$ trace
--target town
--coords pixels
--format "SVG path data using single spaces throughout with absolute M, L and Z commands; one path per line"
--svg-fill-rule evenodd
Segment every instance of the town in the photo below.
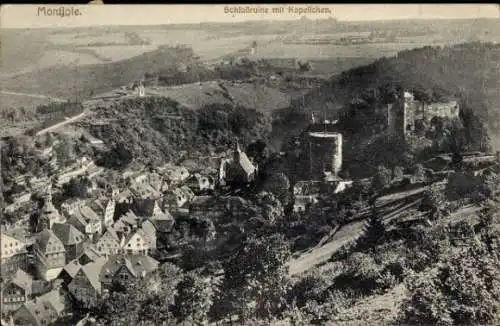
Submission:
M 9 318 L 17 325 L 28 321 L 34 325 L 47 325 L 69 314 L 71 301 L 91 308 L 99 303 L 97 298 L 103 296 L 114 282 L 121 282 L 134 278 L 152 278 L 165 260 L 176 224 L 203 220 L 236 199 L 243 200 L 238 193 L 254 183 L 260 170 L 258 164 L 242 150 L 237 138 L 224 155 L 214 158 L 204 167 L 167 164 L 149 171 L 127 170 L 111 182 L 105 178 L 107 172 L 85 156 L 77 157 L 64 169 L 59 169 L 54 149 L 58 142 L 58 128 L 49 127 L 35 138 L 43 144 L 36 151 L 39 157 L 48 161 L 57 173 L 50 177 L 39 177 L 29 174 L 16 177 L 14 189 L 23 190 L 11 194 L 12 204 L 5 207 L 5 212 L 18 218 L 15 224 L 2 224 L 2 317 Z M 304 146 L 306 150 L 308 179 L 297 181 L 293 187 L 293 213 L 299 215 L 314 209 L 325 195 L 334 196 L 365 180 L 352 180 L 341 177 L 344 146 L 341 133 L 326 130 L 334 128 L 335 122 L 319 119 L 320 113 L 316 112 L 312 114 Z M 389 104 L 386 115 L 388 130 L 397 137 L 410 137 L 419 121 L 432 121 L 439 117 L 458 119 L 459 109 L 457 103 L 435 103 L 422 109 L 409 92 L 402 92 L 401 102 Z M 62 191 L 68 184 L 85 187 L 84 196 L 68 197 L 56 207 L 53 202 L 53 193 Z M 472 154 L 468 160 L 476 167 L 475 171 L 482 171 L 497 160 L 497 156 Z M 217 238 L 213 220 L 204 232 L 204 241 L 211 241 Z M 137 82 L 131 86 L 137 97 L 145 97 L 145 86 Z M 90 145 L 101 146 L 103 142 L 87 133 L 82 136 Z M 29 211 L 33 198 L 38 196 L 41 200 L 34 215 Z M 440 174 L 426 168 L 440 180 L 450 173 Z M 409 184 L 419 181 L 410 176 Z M 450 160 L 442 155 L 435 159 Z

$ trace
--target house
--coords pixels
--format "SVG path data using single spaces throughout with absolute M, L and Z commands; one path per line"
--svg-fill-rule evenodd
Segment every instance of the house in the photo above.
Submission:
M 220 166 L 219 173 L 219 181 L 221 185 L 225 185 L 229 183 L 249 183 L 254 181 L 257 175 L 258 171 L 258 167 L 252 163 L 248 157 L 245 152 L 240 149 L 239 143 L 236 143 L 236 147 L 233 153 L 233 159 L 223 159 Z
M 88 308 L 95 307 L 101 294 L 102 289 L 99 277 L 102 268 L 106 262 L 106 259 L 100 258 L 81 267 L 71 282 L 69 283 L 68 288 L 69 293 L 82 305 Z
M 144 172 L 130 171 L 126 171 L 122 173 L 122 178 L 132 184 L 136 183 L 141 184 L 145 183 L 147 179 L 147 174 Z
M 160 192 L 164 190 L 165 188 L 168 189 L 168 184 L 160 174 L 151 172 L 147 173 L 141 172 L 125 172 L 122 176 L 132 184 L 147 185 Z
M 137 226 L 140 219 L 133 211 L 129 210 L 129 211 L 120 217 L 117 222 L 116 225 L 120 225 L 118 224 L 117 223 L 121 221 L 123 223 L 131 229 L 133 227 Z M 117 229 L 114 230 L 118 231 Z
M 143 97 L 145 96 L 145 88 L 142 82 L 138 83 L 134 83 L 133 87 L 132 88 L 133 90 L 136 94 L 136 96 Z
M 120 239 L 113 228 L 108 228 L 105 232 L 98 240 L 95 245 L 96 251 L 105 258 L 109 258 L 109 257 L 118 253 L 121 247 L 120 243 Z
M 293 190 L 294 195 L 317 195 L 321 192 L 321 188 L 322 182 L 318 181 L 299 181 L 294 185 Z
M 163 194 L 153 188 L 148 184 L 137 184 L 129 188 L 133 195 L 132 200 L 127 206 L 123 204 L 121 206 L 130 208 L 139 215 L 143 216 L 148 215 L 152 208 L 155 202 L 159 200 L 163 197 Z
M 65 315 L 68 303 L 66 297 L 60 293 L 59 289 L 56 289 L 32 300 L 25 303 L 14 313 L 13 318 L 16 325 L 27 325 L 44 326 L 49 325 Z
M 171 189 L 167 195 L 166 196 L 166 200 L 165 204 L 166 208 L 175 207 L 182 207 L 188 202 L 195 196 L 194 194 L 189 187 L 185 186 L 181 186 L 183 187 Z
M 49 302 L 28 302 L 24 304 L 17 310 L 15 312 L 12 319 L 15 325 L 19 325 L 42 326 L 49 325 L 56 321 L 59 317 L 57 314 L 57 312 Z
M 165 233 L 171 232 L 174 225 L 175 221 L 174 217 L 167 211 L 161 210 L 158 205 L 155 205 L 154 209 L 152 213 L 152 216 L 142 223 L 142 228 L 147 222 L 152 224 L 156 231 L 156 232 Z
M 198 173 L 194 173 L 196 174 L 189 176 L 191 177 L 187 180 L 186 184 L 189 188 L 194 190 L 196 192 L 204 192 L 211 191 L 215 189 L 215 180 L 210 176 L 205 176 Z
M 346 180 L 341 178 L 337 176 L 331 172 L 325 172 L 325 176 L 324 181 L 327 187 L 328 191 L 329 192 L 335 194 L 345 191 L 348 188 L 352 187 L 354 181 L 350 180 Z
M 157 199 L 161 197 L 162 195 L 163 194 L 159 191 L 153 188 L 150 184 L 146 183 L 133 183 L 129 188 L 133 195 L 135 199 Z
M 110 285 L 114 282 L 123 282 L 129 280 L 129 279 L 142 278 L 146 277 L 158 269 L 159 262 L 147 255 L 124 255 L 121 254 L 112 256 L 102 268 L 99 278 L 103 285 Z
M 117 203 L 124 204 L 130 204 L 132 203 L 135 196 L 129 188 L 127 188 L 127 189 L 121 192 L 117 195 L 115 199 Z
M 53 226 L 52 230 L 58 239 L 63 243 L 66 253 L 66 261 L 70 261 L 76 258 L 83 250 L 85 235 L 82 233 L 72 225 L 67 223 L 63 224 L 56 223 Z
M 85 249 L 80 255 L 80 256 L 66 264 L 66 265 L 57 278 L 62 280 L 64 284 L 68 285 L 74 278 L 80 269 L 87 264 L 95 262 L 101 259 L 105 259 L 94 247 L 89 245 Z
M 102 258 L 102 256 L 93 245 L 89 245 L 85 246 L 84 250 L 76 259 L 82 266 L 91 262 L 94 262 L 101 258 Z
M 32 286 L 33 280 L 31 276 L 21 269 L 18 269 L 13 277 L 9 280 L 2 286 L 1 293 L 1 308 L 2 314 L 12 311 L 16 310 L 26 302 L 27 302 L 30 297 L 32 293 Z
M 0 268 L 2 277 L 6 278 L 7 277 L 14 274 L 18 269 L 27 269 L 28 259 L 27 254 L 26 239 L 24 235 L 15 232 L 5 231 L 1 231 L 0 235 L 1 237 L 0 245 L 1 247 L 0 251 L 1 255 L 1 264 Z
M 38 234 L 34 246 L 35 264 L 39 277 L 46 281 L 54 280 L 60 273 L 66 264 L 66 253 L 64 245 L 60 239 L 56 236 L 52 230 L 44 230 Z
M 157 169 L 158 173 L 164 176 L 166 180 L 170 182 L 170 184 L 178 185 L 182 183 L 189 178 L 190 175 L 188 169 L 183 166 L 176 166 L 169 164 L 167 164 L 162 167 L 158 168 Z
M 113 199 L 100 198 L 93 201 L 90 205 L 91 209 L 99 215 L 102 219 L 102 225 L 107 228 L 112 226 L 114 222 L 114 218 L 116 203 Z
M 88 206 L 81 206 L 74 210 L 70 217 L 68 219 L 68 223 L 72 224 L 77 229 L 88 237 L 92 239 L 94 235 L 102 233 L 102 219 L 93 209 Z
M 296 195 L 295 198 L 294 202 L 293 211 L 299 213 L 305 212 L 310 206 L 315 204 L 319 202 L 316 196 L 306 195 Z
M 61 211 L 66 217 L 70 217 L 76 210 L 87 205 L 87 201 L 83 199 L 79 198 L 70 198 L 66 200 L 61 204 Z
M 132 225 L 128 224 L 125 220 L 121 219 L 120 219 L 114 223 L 112 230 L 119 236 L 126 234 L 129 234 L 132 229 Z
M 149 247 L 149 253 L 151 253 L 158 248 L 157 243 L 157 231 L 153 224 L 146 223 L 146 224 L 142 223 L 141 227 L 139 230 L 143 233 L 145 240 L 146 240 Z
M 165 235 L 171 232 L 175 223 L 173 216 L 167 211 L 163 213 L 158 206 L 153 215 L 144 221 L 143 221 L 141 225 L 141 229 L 146 233 L 146 237 L 150 239 L 150 244 L 151 248 L 163 248 L 164 244 Z
M 146 232 L 140 228 L 135 230 L 134 230 L 122 240 L 122 250 L 128 254 L 140 254 L 145 255 L 149 254 L 152 250 L 156 249 L 156 239 L 151 239 Z
M 66 264 L 63 269 L 58 276 L 57 279 L 61 280 L 65 286 L 69 285 L 69 284 L 73 279 L 82 266 L 77 259 L 74 259 Z

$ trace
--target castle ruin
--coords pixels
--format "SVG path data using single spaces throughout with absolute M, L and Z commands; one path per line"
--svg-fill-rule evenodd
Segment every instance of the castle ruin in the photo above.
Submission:
M 432 119 L 436 117 L 451 119 L 459 119 L 459 105 L 457 101 L 439 102 L 428 104 L 422 101 L 416 100 L 411 92 L 403 91 L 397 96 L 396 101 L 387 105 L 387 124 L 390 132 L 397 136 L 400 136 L 404 138 L 416 130 L 416 126 L 419 122 L 431 123 Z

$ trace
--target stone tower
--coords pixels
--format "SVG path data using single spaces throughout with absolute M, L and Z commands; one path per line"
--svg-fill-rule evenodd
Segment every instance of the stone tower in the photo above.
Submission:
M 49 186 L 48 190 L 44 197 L 44 204 L 41 213 L 39 217 L 37 228 L 37 233 L 45 229 L 51 229 L 54 223 L 64 223 L 65 219 L 54 206 L 52 200 L 52 188 L 53 187 Z
M 324 177 L 324 172 L 331 172 L 337 175 L 340 171 L 342 167 L 342 134 L 334 132 L 310 132 L 308 135 L 309 168 L 309 170 L 311 179 L 320 178 Z

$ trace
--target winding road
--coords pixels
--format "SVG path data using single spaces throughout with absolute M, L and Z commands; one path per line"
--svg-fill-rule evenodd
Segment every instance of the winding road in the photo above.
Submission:
M 75 116 L 68 118 L 65 120 L 61 122 L 44 129 L 37 132 L 36 135 L 37 136 L 44 134 L 50 131 L 52 131 L 65 125 L 70 124 L 76 121 L 81 119 L 86 116 L 87 112 L 85 111 Z

